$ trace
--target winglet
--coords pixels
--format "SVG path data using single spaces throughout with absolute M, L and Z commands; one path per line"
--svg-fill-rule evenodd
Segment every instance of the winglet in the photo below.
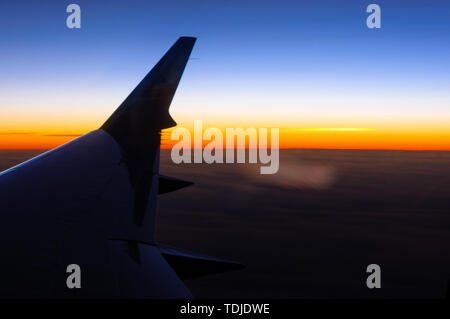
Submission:
M 165 128 L 171 127 L 177 124 L 171 117 L 168 110 L 178 85 L 195 42 L 197 38 L 189 37 L 180 37 L 175 43 L 118 108 L 103 125 L 101 128 L 113 136 L 116 140 L 127 152 L 134 153 L 140 152 L 143 147 L 147 147 L 154 139 L 154 134 Z
M 169 108 L 178 85 L 194 45 L 196 38 L 190 37 L 180 37 L 160 60 L 103 125 L 101 129 L 109 133 L 121 147 L 124 153 L 123 157 L 129 171 L 131 183 L 135 191 L 134 208 L 134 220 L 136 224 L 142 225 L 146 211 L 150 192 L 152 187 L 152 175 L 157 173 L 159 157 L 160 137 L 160 130 L 176 125 L 175 121 L 169 116 Z

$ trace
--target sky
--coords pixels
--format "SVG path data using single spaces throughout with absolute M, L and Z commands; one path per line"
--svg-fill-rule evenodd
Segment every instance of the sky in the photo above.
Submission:
M 99 127 L 119 105 L 179 36 L 194 36 L 198 39 L 169 111 L 180 127 L 193 127 L 193 120 L 203 120 L 204 127 L 280 128 L 280 147 L 286 148 L 430 149 L 450 150 L 450 12 L 450 1 L 388 1 L 324 1 L 248 1 L 212 0 L 204 1 L 84 0 L 18 1 L 0 3 L 0 149 L 45 149 L 52 148 Z M 81 6 L 81 29 L 69 29 L 66 25 L 66 8 L 71 2 Z M 366 6 L 376 2 L 381 8 L 381 29 L 369 29 L 366 25 Z

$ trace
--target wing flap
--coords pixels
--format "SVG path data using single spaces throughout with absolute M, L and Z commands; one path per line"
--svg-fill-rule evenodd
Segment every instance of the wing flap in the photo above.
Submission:
M 177 179 L 172 177 L 161 175 L 159 177 L 159 194 L 162 194 L 175 191 L 183 188 L 186 187 L 193 185 L 193 182 L 181 180 L 182 179 Z
M 195 254 L 164 246 L 159 246 L 161 253 L 168 263 L 174 270 L 180 278 L 184 280 L 203 276 L 213 274 L 244 269 L 244 265 L 230 261 L 207 256 Z

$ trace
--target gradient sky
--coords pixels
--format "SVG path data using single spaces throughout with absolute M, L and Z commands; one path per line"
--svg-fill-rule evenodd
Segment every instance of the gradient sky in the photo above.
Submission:
M 99 127 L 180 35 L 194 36 L 198 39 L 171 108 L 172 117 L 182 126 L 192 126 L 194 118 L 204 120 L 204 126 L 235 127 L 279 127 L 281 147 L 421 149 L 450 149 L 450 1 L 311 1 L 231 1 L 219 0 L 197 1 L 92 0 L 54 1 L 17 1 L 12 3 L 3 1 L 0 5 L 0 148 L 50 148 Z M 82 13 L 82 28 L 78 30 L 66 28 L 66 6 L 71 3 L 80 4 Z M 370 2 L 381 5 L 382 29 L 367 29 L 365 22 L 368 15 L 365 9 Z M 334 130 L 337 128 L 360 128 L 364 130 Z

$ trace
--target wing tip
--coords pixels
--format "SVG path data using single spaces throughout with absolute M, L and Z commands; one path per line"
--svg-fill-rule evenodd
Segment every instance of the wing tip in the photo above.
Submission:
M 197 38 L 189 36 L 182 36 L 177 40 L 161 59 L 144 78 L 100 128 L 104 130 L 114 137 L 119 144 L 127 151 L 131 149 L 136 149 L 136 144 L 148 144 L 146 140 L 141 141 L 143 138 L 148 139 L 149 134 L 157 134 L 160 130 L 174 126 L 177 124 L 169 113 L 169 108 L 173 97 L 177 88 L 187 62 Z
M 180 40 L 184 39 L 192 41 L 196 41 L 197 39 L 197 37 L 189 36 L 180 36 L 179 39 Z

